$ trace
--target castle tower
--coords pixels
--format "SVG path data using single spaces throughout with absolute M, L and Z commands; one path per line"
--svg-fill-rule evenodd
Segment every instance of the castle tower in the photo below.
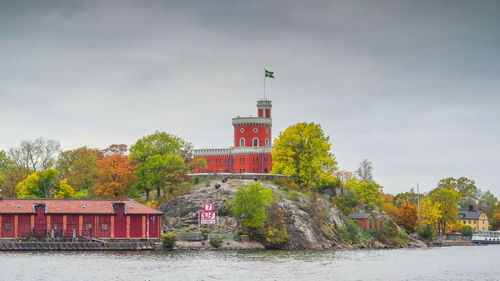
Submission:
M 234 130 L 234 147 L 267 147 L 271 146 L 271 131 L 272 127 L 271 110 L 272 105 L 270 100 L 258 100 L 257 105 L 258 117 L 237 117 L 232 119 Z

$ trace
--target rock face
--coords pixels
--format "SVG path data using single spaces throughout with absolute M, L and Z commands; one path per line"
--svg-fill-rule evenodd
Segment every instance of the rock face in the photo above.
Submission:
M 290 238 L 285 248 L 292 249 L 318 249 L 340 247 L 345 245 L 337 235 L 335 230 L 346 224 L 340 211 L 323 199 L 303 196 L 297 196 L 292 199 L 272 184 L 262 183 L 262 185 L 271 188 L 276 196 L 274 207 L 282 214 L 284 223 Z M 219 213 L 219 230 L 224 233 L 234 233 L 238 227 L 238 223 L 236 219 L 230 216 L 229 211 L 224 209 L 224 202 L 235 197 L 235 193 L 239 187 L 251 184 L 252 180 L 230 180 L 226 183 L 222 183 L 220 188 L 216 189 L 214 181 L 209 184 L 201 184 L 190 190 L 185 194 L 163 204 L 160 208 L 164 213 L 165 230 L 170 230 L 174 228 L 187 227 L 195 230 L 198 226 L 198 213 L 202 208 L 204 202 L 215 202 L 215 206 Z

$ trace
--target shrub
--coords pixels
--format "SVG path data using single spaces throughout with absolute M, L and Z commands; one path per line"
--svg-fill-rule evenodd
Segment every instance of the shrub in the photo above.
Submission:
M 468 226 L 464 226 L 462 227 L 460 232 L 466 236 L 472 236 L 474 233 L 474 231 L 472 227 Z
M 209 242 L 212 247 L 216 248 L 220 248 L 222 244 L 223 240 L 221 237 L 217 236 L 216 237 L 210 238 Z
M 162 243 L 163 248 L 166 249 L 170 250 L 174 248 L 177 240 L 177 238 L 176 234 L 172 232 L 168 232 L 168 233 L 162 235 L 161 241 Z
M 201 228 L 200 231 L 203 238 L 203 240 L 207 240 L 210 232 L 211 231 L 207 228 Z
M 425 224 L 417 227 L 417 232 L 420 238 L 428 240 L 434 240 L 436 235 L 436 230 L 435 226 L 427 224 Z
M 192 180 L 192 184 L 195 185 L 199 184 L 200 182 L 200 181 L 199 177 L 195 176 Z
M 371 239 L 370 235 L 363 230 L 356 222 L 351 219 L 347 219 L 347 223 L 346 226 L 344 226 L 338 227 L 338 233 L 341 239 L 345 242 L 349 244 L 356 244 L 365 242 L 370 240 Z
M 273 227 L 269 227 L 267 231 L 267 232 L 265 240 L 266 248 L 271 249 L 282 249 L 289 240 L 289 236 L 285 227 L 284 226 L 281 230 Z

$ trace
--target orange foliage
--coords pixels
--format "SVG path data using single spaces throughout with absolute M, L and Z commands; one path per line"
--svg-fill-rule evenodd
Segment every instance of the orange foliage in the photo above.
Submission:
M 417 210 L 416 206 L 410 204 L 410 203 L 406 202 L 405 203 L 404 202 L 399 210 L 399 212 L 397 222 L 400 225 L 406 228 L 409 232 L 414 232 L 418 217 L 417 214 Z
M 381 193 L 380 196 L 381 200 L 386 203 L 393 203 L 393 201 L 394 195 L 386 193 Z
M 381 207 L 382 211 L 383 211 L 388 215 L 394 220 L 397 220 L 399 215 L 399 212 L 397 208 L 394 204 L 390 203 L 384 203 Z
M 129 160 L 128 156 L 121 154 L 114 154 L 104 157 L 99 160 L 97 165 L 99 169 L 97 181 L 94 191 L 94 197 L 104 199 L 120 199 L 125 198 L 132 185 L 137 179 L 136 175 L 133 172 L 135 167 Z

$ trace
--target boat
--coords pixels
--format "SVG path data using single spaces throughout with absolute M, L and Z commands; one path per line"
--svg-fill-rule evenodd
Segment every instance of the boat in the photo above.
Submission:
M 500 231 L 480 231 L 475 233 L 474 233 L 471 240 L 473 243 L 482 244 L 500 244 Z

